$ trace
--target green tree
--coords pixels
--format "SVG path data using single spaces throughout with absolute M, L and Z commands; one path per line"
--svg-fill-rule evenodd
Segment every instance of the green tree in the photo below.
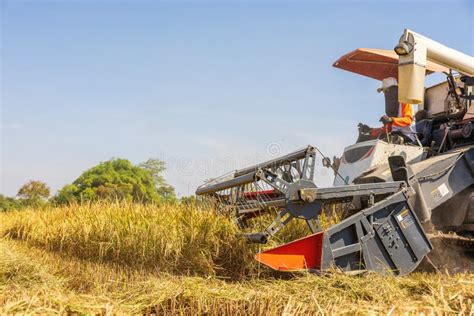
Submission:
M 162 174 L 166 169 L 166 163 L 158 159 L 154 159 L 152 158 L 138 165 L 141 168 L 149 172 L 153 178 L 158 195 L 165 200 L 172 201 L 176 200 L 176 196 L 174 188 L 168 184 Z
M 129 161 L 125 159 L 113 159 L 102 163 L 86 171 L 77 179 L 73 183 L 62 188 L 53 200 L 59 204 L 67 203 L 73 201 L 90 201 L 102 199 L 115 200 L 122 200 L 140 202 L 154 202 L 159 201 L 159 196 L 155 188 L 154 179 L 148 171 L 134 165 Z
M 19 202 L 15 199 L 11 197 L 3 196 L 5 195 L 0 194 L 0 212 L 13 210 L 15 209 L 19 209 L 21 206 Z
M 67 184 L 54 196 L 53 201 L 54 204 L 69 204 L 72 202 L 77 201 L 79 196 L 78 191 L 78 187 L 73 184 Z
M 41 205 L 45 203 L 50 194 L 50 190 L 46 183 L 41 181 L 31 180 L 23 185 L 19 190 L 17 194 L 20 200 L 23 205 L 33 206 L 37 206 Z

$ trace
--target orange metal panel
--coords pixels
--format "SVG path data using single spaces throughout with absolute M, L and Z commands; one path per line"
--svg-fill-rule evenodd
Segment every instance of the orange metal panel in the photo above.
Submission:
M 379 80 L 383 80 L 384 78 L 393 77 L 398 79 L 398 56 L 394 51 L 388 50 L 363 48 L 359 48 L 339 58 L 333 65 L 334 67 L 339 68 Z M 449 71 L 449 69 L 438 64 L 428 61 L 426 67 L 426 75 L 436 72 Z
M 320 269 L 321 263 L 324 232 L 320 232 L 304 238 L 258 253 L 255 257 L 258 261 L 276 270 L 285 271 L 291 271 L 309 269 Z

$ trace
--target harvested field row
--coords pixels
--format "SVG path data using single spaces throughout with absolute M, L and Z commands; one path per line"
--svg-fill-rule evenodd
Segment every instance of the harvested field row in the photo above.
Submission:
M 211 315 L 232 314 L 249 314 L 256 315 L 273 314 L 348 313 L 373 311 L 378 313 L 433 312 L 470 314 L 474 312 L 474 276 L 470 274 L 454 275 L 417 273 L 401 278 L 387 277 L 371 274 L 355 277 L 337 273 L 325 277 L 302 275 L 289 280 L 267 279 L 256 279 L 239 282 L 229 282 L 211 277 L 188 277 L 144 272 L 140 269 L 128 268 L 112 264 L 90 262 L 27 246 L 22 242 L 3 239 L 0 243 L 0 313 L 62 313 L 69 312 L 109 314 L 135 313 L 186 314 L 206 313 Z

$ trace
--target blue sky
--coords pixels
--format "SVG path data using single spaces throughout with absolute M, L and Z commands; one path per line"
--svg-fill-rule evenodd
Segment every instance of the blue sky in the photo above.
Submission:
M 332 64 L 338 57 L 358 47 L 393 49 L 405 26 L 468 54 L 474 55 L 474 6 L 468 1 L 381 2 L 215 1 L 162 2 L 142 1 L 3 1 L 1 5 L 1 193 L 15 196 L 19 186 L 30 179 L 44 180 L 54 191 L 75 179 L 85 170 L 100 162 L 115 157 L 129 158 L 135 164 L 154 156 L 168 162 L 167 179 L 181 195 L 191 194 L 202 180 L 248 164 L 292 151 L 308 144 L 314 144 L 328 155 L 340 155 L 344 147 L 353 143 L 356 138 L 358 121 L 376 125 L 383 110 L 383 97 L 375 92 L 380 82 L 334 68 Z M 321 185 L 331 184 L 331 174 L 319 166 L 315 181 Z

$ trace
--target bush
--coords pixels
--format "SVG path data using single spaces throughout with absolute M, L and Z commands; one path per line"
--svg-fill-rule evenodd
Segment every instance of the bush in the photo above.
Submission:
M 13 198 L 5 196 L 1 194 L 0 195 L 0 212 L 13 210 L 18 209 L 21 207 L 20 202 L 17 200 Z

